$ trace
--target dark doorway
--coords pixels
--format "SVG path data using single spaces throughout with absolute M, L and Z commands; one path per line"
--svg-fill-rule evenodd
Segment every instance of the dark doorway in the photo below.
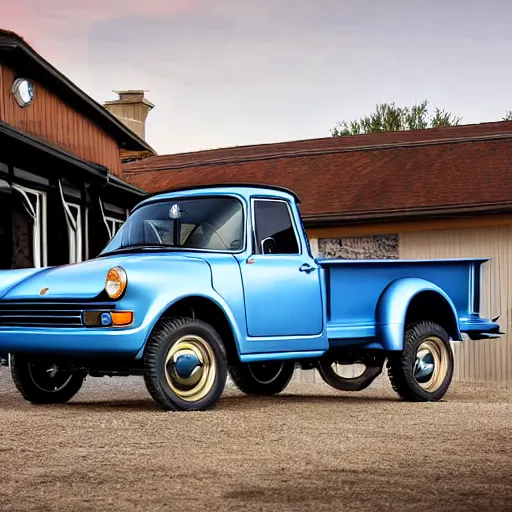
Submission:
M 11 268 L 31 268 L 34 266 L 33 261 L 33 220 L 20 200 L 16 198 L 17 200 L 13 201 L 12 210 L 12 247 L 13 245 Z
M 0 179 L 0 269 L 10 269 L 12 265 L 13 249 L 12 226 L 13 221 L 12 212 L 12 198 L 10 185 L 5 181 Z

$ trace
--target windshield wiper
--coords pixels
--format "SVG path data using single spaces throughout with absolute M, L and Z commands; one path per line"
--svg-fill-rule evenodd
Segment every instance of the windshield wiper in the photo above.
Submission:
M 133 252 L 143 249 L 158 250 L 162 250 L 177 249 L 179 248 L 171 244 L 156 244 L 139 243 L 135 244 L 132 244 L 115 249 L 109 252 L 101 253 L 100 256 L 104 256 L 118 253 Z

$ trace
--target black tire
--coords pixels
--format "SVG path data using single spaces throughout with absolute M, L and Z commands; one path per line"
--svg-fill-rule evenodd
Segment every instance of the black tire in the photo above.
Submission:
M 152 397 L 164 410 L 175 411 L 192 411 L 205 410 L 213 407 L 219 400 L 224 390 L 227 377 L 227 360 L 225 348 L 219 335 L 210 325 L 202 321 L 189 318 L 174 318 L 162 320 L 158 323 L 146 345 L 144 356 L 144 379 L 147 390 Z M 193 366 L 188 377 L 179 374 L 178 366 L 167 359 L 176 351 L 182 350 L 181 355 L 176 355 L 177 360 L 183 356 L 199 363 L 202 358 L 202 364 Z M 192 386 L 199 374 L 199 382 Z M 194 348 L 187 350 L 187 343 Z
M 76 395 L 81 388 L 85 380 L 85 374 L 81 373 L 74 373 L 59 369 L 55 366 L 50 364 L 31 362 L 30 358 L 24 355 L 16 354 L 11 354 L 11 374 L 15 385 L 18 390 L 26 400 L 34 404 L 57 404 L 67 402 Z
M 324 361 L 319 361 L 316 367 L 323 381 L 335 389 L 342 391 L 361 391 L 367 388 L 382 372 L 383 362 L 381 365 L 367 366 L 361 375 L 357 377 L 342 377 L 333 369 L 331 365 L 324 363 Z
M 448 333 L 439 325 L 433 322 L 423 321 L 409 326 L 405 334 L 403 351 L 388 357 L 387 366 L 388 374 L 394 391 L 406 401 L 416 402 L 438 401 L 444 397 L 452 381 L 454 366 L 453 354 Z M 426 350 L 432 351 L 431 356 L 432 363 L 418 357 L 419 349 L 425 342 L 430 345 Z M 431 367 L 434 372 L 428 379 Z M 419 364 L 419 360 L 423 360 L 423 365 Z M 423 368 L 424 376 L 420 375 Z M 425 359 L 428 355 L 426 351 Z
M 229 372 L 232 379 L 237 388 L 244 393 L 250 395 L 273 395 L 282 392 L 288 385 L 294 373 L 295 365 L 294 361 L 271 361 L 273 362 L 251 363 L 240 363 L 229 368 Z

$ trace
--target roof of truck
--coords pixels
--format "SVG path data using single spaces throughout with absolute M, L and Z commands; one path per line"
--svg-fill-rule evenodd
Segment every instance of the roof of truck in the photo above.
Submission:
M 300 203 L 300 199 L 296 193 L 284 187 L 277 186 L 258 183 L 222 183 L 220 184 L 214 184 L 200 185 L 185 187 L 180 187 L 157 192 L 149 195 L 141 202 L 135 206 L 134 210 L 145 204 L 163 199 L 172 198 L 177 194 L 191 192 L 196 196 L 203 191 L 207 192 L 213 190 L 222 193 L 238 192 L 243 195 L 252 195 L 257 191 L 274 191 L 279 193 L 279 195 L 290 195 L 298 205 Z

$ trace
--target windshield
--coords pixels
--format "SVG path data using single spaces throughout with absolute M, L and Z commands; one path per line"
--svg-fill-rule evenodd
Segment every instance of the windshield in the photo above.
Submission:
M 208 197 L 210 198 L 174 199 L 147 204 L 136 210 L 126 221 L 102 252 L 104 254 L 125 249 L 138 247 L 175 248 L 224 251 L 239 251 L 243 249 L 244 233 L 243 204 L 237 199 L 229 197 Z

